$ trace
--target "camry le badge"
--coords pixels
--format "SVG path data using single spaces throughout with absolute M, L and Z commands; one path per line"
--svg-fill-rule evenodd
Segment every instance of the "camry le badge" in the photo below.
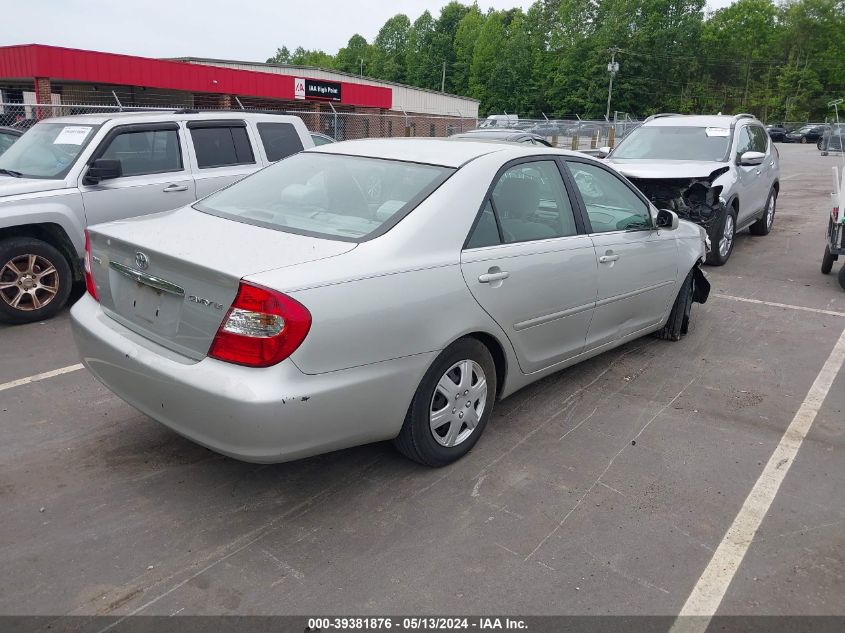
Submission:
M 149 267 L 149 259 L 147 255 L 140 251 L 135 253 L 135 263 L 137 268 L 141 270 L 147 270 Z

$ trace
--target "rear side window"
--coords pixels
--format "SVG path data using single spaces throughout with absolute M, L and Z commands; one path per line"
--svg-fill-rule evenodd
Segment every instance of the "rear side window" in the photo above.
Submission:
M 248 137 L 245 126 L 234 126 L 194 127 L 190 129 L 199 168 L 206 168 L 250 164 L 255 164 L 254 155 Z
M 182 171 L 182 161 L 177 130 L 149 130 L 145 131 L 131 131 L 122 133 L 114 137 L 99 158 L 120 160 L 123 176 L 133 176 L 178 171 Z
M 257 128 L 268 159 L 272 163 L 303 150 L 303 146 L 299 136 L 294 126 L 288 123 L 258 123 Z

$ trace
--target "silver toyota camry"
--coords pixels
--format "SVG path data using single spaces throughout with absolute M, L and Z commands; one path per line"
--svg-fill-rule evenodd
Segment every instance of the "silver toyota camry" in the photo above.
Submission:
M 709 245 L 703 229 L 653 205 L 612 167 L 581 154 L 533 146 L 420 139 L 384 139 L 329 144 L 292 156 L 192 205 L 174 211 L 91 227 L 86 240 L 86 294 L 72 309 L 73 332 L 85 366 L 119 397 L 178 433 L 223 454 L 253 462 L 278 462 L 389 438 L 408 458 L 439 467 L 462 457 L 478 441 L 498 400 L 547 375 L 648 333 L 678 341 L 688 328 L 692 302 L 705 302 L 710 287 L 699 269 Z

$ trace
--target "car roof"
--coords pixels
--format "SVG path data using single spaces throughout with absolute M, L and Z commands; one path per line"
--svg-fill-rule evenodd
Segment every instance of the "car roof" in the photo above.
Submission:
M 296 116 L 242 111 L 216 110 L 202 111 L 168 110 L 97 113 L 74 115 L 44 119 L 44 122 L 54 123 L 99 125 L 114 120 L 129 123 L 151 123 L 166 120 L 213 120 L 230 119 L 241 120 L 277 118 L 281 120 L 288 119 L 300 119 Z
M 23 130 L 15 128 L 3 126 L 0 126 L 0 132 L 20 136 L 25 132 Z
M 740 119 L 734 116 L 726 115 L 673 115 L 669 116 L 661 116 L 643 123 L 643 127 L 717 127 L 728 128 L 740 120 L 752 122 L 758 122 L 757 119 L 747 117 Z
M 387 138 L 385 139 L 366 139 L 340 142 L 306 150 L 308 152 L 359 156 L 420 163 L 457 168 L 479 157 L 496 152 L 501 152 L 503 160 L 541 154 L 560 155 L 569 155 L 587 158 L 591 158 L 583 153 L 525 144 L 516 144 L 504 141 L 499 143 L 487 141 L 466 139 L 459 143 L 453 142 L 446 138 Z

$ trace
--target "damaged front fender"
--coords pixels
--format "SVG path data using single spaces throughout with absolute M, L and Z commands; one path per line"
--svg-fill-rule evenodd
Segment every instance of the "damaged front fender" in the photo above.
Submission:
M 668 209 L 674 211 L 679 217 L 694 222 L 703 227 L 710 233 L 712 227 L 717 226 L 724 216 L 727 207 L 721 196 L 723 187 L 712 183 L 729 169 L 727 166 L 713 171 L 707 178 L 658 179 L 630 178 L 631 182 L 641 190 L 658 209 Z

